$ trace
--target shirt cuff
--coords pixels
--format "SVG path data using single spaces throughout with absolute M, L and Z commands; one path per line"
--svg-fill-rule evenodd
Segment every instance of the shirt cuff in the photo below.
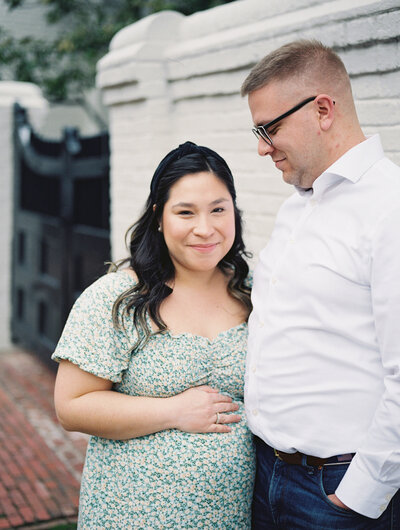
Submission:
M 384 484 L 373 479 L 358 467 L 357 462 L 357 455 L 356 455 L 335 492 L 336 496 L 347 506 L 352 510 L 373 519 L 379 518 L 386 509 L 391 499 L 398 490 L 390 485 Z

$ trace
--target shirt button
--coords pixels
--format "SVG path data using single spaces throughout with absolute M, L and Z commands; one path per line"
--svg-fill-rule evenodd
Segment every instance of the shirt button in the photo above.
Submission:
M 258 414 L 258 410 L 257 409 L 253 409 L 252 414 L 255 416 L 259 415 Z
M 271 283 L 274 284 L 278 283 L 277 282 L 277 278 L 276 277 L 272 277 L 271 279 Z
M 313 205 L 313 207 L 317 205 L 317 200 L 315 199 L 310 199 L 310 203 L 312 207 Z
M 264 327 L 264 322 L 263 321 L 259 321 L 259 326 L 260 328 Z
M 387 506 L 388 505 L 381 505 L 380 508 L 381 513 L 382 512 L 386 510 Z
M 392 496 L 391 494 L 387 494 L 385 497 L 386 500 L 389 501 L 391 500 Z
M 256 371 L 256 366 L 254 365 L 251 367 L 251 370 L 254 374 Z

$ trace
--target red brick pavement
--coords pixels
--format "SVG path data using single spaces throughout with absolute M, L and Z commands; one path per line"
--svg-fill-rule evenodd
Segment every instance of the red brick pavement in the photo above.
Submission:
M 80 480 L 87 443 L 87 436 L 79 433 L 67 433 L 59 425 L 55 415 L 53 403 L 53 392 L 55 375 L 34 355 L 19 349 L 15 349 L 5 352 L 0 352 L 0 530 L 30 528 L 51 528 L 60 520 L 69 522 L 76 520 Z

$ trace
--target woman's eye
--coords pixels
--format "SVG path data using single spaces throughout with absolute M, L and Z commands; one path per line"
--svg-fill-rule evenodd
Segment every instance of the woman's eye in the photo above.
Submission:
M 188 210 L 181 210 L 183 211 L 179 211 L 178 214 L 179 215 L 185 216 L 193 214 L 192 213 L 192 212 Z
M 222 207 L 218 207 L 213 209 L 213 213 L 220 213 L 224 211 L 224 208 Z

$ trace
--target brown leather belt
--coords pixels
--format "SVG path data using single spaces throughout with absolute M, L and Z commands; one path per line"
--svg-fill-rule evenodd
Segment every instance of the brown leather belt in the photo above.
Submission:
M 303 464 L 315 467 L 321 467 L 325 465 L 332 465 L 336 464 L 347 463 L 351 461 L 354 455 L 354 453 L 339 455 L 327 458 L 322 458 L 311 456 L 305 455 L 299 452 L 291 453 L 287 453 L 274 449 L 275 456 L 284 462 L 288 464 L 303 465 Z

